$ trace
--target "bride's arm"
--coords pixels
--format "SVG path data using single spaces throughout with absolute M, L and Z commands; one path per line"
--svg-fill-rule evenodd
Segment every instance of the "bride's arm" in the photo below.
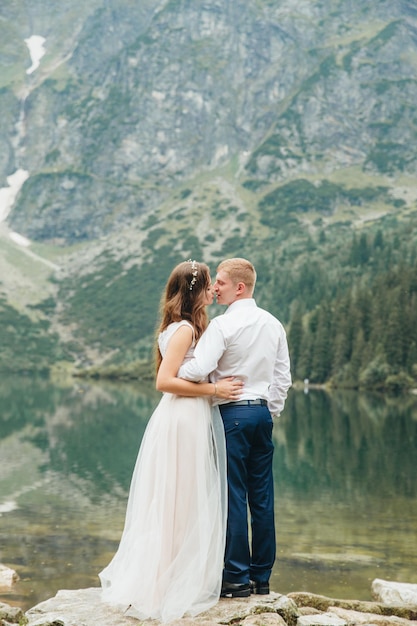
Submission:
M 237 380 L 232 377 L 220 380 L 216 383 L 196 383 L 179 378 L 177 378 L 177 373 L 192 342 L 193 338 L 192 330 L 187 324 L 179 327 L 170 340 L 167 349 L 166 353 L 162 360 L 156 379 L 156 390 L 189 397 L 214 396 L 225 399 L 238 399 L 243 385 L 241 381 Z

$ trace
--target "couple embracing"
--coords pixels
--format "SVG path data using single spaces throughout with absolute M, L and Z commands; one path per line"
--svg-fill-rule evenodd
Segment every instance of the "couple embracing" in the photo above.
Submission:
M 118 550 L 109 565 L 100 574 L 103 601 L 122 607 L 128 615 L 168 622 L 186 615 L 196 615 L 211 608 L 222 597 L 247 597 L 252 593 L 269 594 L 269 580 L 275 557 L 274 503 L 272 466 L 273 450 L 272 434 L 273 418 L 282 411 L 291 381 L 287 341 L 283 326 L 275 317 L 257 306 L 253 296 L 257 273 L 247 259 L 233 258 L 220 263 L 213 286 L 207 265 L 194 261 L 185 261 L 174 268 L 166 286 L 162 302 L 157 355 L 157 389 L 164 393 L 147 426 L 140 448 L 131 483 L 124 529 Z M 226 312 L 208 323 L 206 307 L 213 302 L 215 294 L 218 303 L 227 306 Z M 251 518 L 251 546 L 248 537 L 247 505 Z

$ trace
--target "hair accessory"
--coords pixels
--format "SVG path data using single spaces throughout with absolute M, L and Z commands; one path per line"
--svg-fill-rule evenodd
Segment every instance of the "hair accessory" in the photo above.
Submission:
M 188 262 L 191 263 L 191 273 L 193 278 L 192 279 L 190 283 L 189 289 L 191 292 L 195 283 L 196 283 L 198 271 L 198 263 L 194 260 L 189 259 Z

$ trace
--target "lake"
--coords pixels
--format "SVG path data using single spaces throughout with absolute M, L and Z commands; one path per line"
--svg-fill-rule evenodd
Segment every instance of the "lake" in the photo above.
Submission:
M 413 395 L 394 397 L 353 392 L 296 391 L 291 389 L 283 415 L 274 425 L 275 456 L 274 460 L 276 527 L 278 551 L 270 587 L 276 592 L 307 591 L 335 597 L 371 600 L 371 582 L 377 578 L 417 584 L 417 397 Z M 98 586 L 97 573 L 109 562 L 117 547 L 123 525 L 128 488 L 139 445 L 148 419 L 160 396 L 151 385 L 135 384 L 88 383 L 81 381 L 51 381 L 29 377 L 3 377 L 0 383 L 0 562 L 17 571 L 20 579 L 11 590 L 0 589 L 0 600 L 27 609 L 56 594 L 57 590 Z

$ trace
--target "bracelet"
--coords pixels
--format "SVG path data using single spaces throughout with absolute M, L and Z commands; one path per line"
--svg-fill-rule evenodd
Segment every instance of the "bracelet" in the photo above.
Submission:
M 214 398 L 217 394 L 217 383 L 213 383 L 214 385 L 214 393 L 212 394 Z

